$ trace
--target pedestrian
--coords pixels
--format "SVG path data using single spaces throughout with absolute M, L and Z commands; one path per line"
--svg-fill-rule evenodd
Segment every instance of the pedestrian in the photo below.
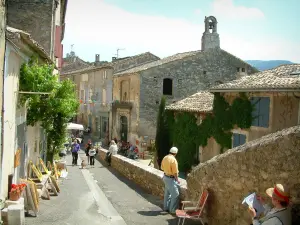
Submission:
M 93 166 L 94 166 L 94 160 L 96 153 L 96 149 L 94 148 L 90 148 L 89 153 L 90 160 L 88 161 L 90 161 L 90 165 Z
M 291 213 L 289 206 L 290 195 L 287 187 L 281 184 L 277 184 L 273 187 L 275 188 L 270 188 L 266 190 L 267 195 L 271 198 L 273 206 L 272 210 L 271 207 L 265 203 L 264 199 L 259 196 L 258 195 L 258 199 L 264 207 L 265 208 L 264 217 L 260 218 L 257 217 L 255 209 L 251 208 L 249 208 L 249 213 L 250 213 L 252 217 L 253 225 L 290 225 L 292 224 Z
M 172 147 L 170 150 L 168 155 L 164 157 L 161 163 L 161 169 L 162 169 L 164 173 L 163 180 L 165 185 L 164 198 L 164 211 L 168 212 L 171 214 L 175 214 L 179 204 L 179 184 L 180 182 L 178 178 L 179 171 L 178 168 L 178 164 L 176 158 L 175 158 L 178 152 L 178 150 L 176 147 Z
M 107 160 L 109 167 L 111 164 L 111 157 L 112 155 L 116 155 L 118 151 L 118 147 L 114 140 L 112 140 L 108 151 L 106 157 L 106 162 Z
M 88 165 L 89 163 L 89 157 L 90 159 L 89 151 L 92 147 L 92 144 L 90 139 L 89 139 L 87 144 L 86 147 L 85 151 L 87 159 Z
M 79 146 L 78 142 L 76 138 L 72 147 L 72 158 L 73 158 L 72 162 L 72 166 L 77 165 L 78 155 L 79 150 L 80 152 L 80 144 Z

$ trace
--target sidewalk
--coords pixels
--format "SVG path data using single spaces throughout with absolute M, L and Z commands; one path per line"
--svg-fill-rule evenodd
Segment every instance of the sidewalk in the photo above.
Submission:
M 100 162 L 96 160 L 95 163 L 95 168 L 88 168 L 93 175 L 99 186 L 105 194 L 114 207 L 118 212 L 124 219 L 127 225 L 151 225 L 155 224 L 160 225 L 177 225 L 178 219 L 162 211 L 163 204 L 163 200 L 159 198 L 146 193 L 145 191 L 135 184 L 120 174 L 110 167 L 103 166 Z M 199 222 L 193 221 L 187 221 L 184 225 L 194 225 L 199 224 Z
M 68 168 L 68 175 L 67 179 L 63 179 L 60 185 L 61 192 L 58 196 L 54 196 L 49 200 L 40 200 L 40 212 L 38 213 L 38 217 L 25 217 L 26 225 L 101 225 L 126 225 L 123 219 L 118 214 L 116 210 L 112 206 L 98 186 L 97 186 L 88 170 L 84 169 L 84 170 L 79 169 L 80 160 L 78 160 L 78 166 L 71 167 L 72 156 L 68 156 L 66 157 Z
M 123 176 L 119 174 L 110 167 L 106 167 L 96 160 L 94 168 L 89 166 L 85 169 L 80 169 L 81 158 L 86 159 L 84 152 L 82 150 L 79 155 L 78 166 L 71 167 L 72 156 L 66 156 L 69 173 L 67 179 L 63 180 L 60 184 L 61 193 L 57 196 L 53 196 L 50 200 L 40 200 L 40 211 L 37 217 L 26 217 L 26 225 L 105 225 L 177 225 L 177 219 L 161 210 L 163 200 L 149 194 Z M 184 225 L 194 225 L 199 224 L 199 222 L 187 221 Z

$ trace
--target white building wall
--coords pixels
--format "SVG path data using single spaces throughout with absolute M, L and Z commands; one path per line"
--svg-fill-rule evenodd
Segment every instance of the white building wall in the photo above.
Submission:
M 8 189 L 8 175 L 14 174 L 14 156 L 17 148 L 16 139 L 16 113 L 18 98 L 17 93 L 19 85 L 19 75 L 20 67 L 24 59 L 22 59 L 21 54 L 17 52 L 13 46 L 7 43 L 5 57 L 4 87 L 4 115 L 3 113 L 4 121 L 4 136 L 3 145 L 2 172 L 1 192 L 1 196 L 6 196 Z M 16 175 L 14 175 L 14 182 L 16 179 Z

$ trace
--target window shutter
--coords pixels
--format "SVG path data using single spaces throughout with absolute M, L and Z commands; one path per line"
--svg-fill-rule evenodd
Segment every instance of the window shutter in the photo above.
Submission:
M 60 58 L 61 56 L 61 30 L 62 32 L 61 26 L 56 26 L 55 29 L 55 44 L 54 48 L 55 46 L 54 53 L 56 58 Z
M 112 101 L 112 82 L 107 82 L 107 86 L 106 91 L 107 89 L 106 96 L 106 100 L 109 105 Z
M 259 126 L 259 101 L 260 103 L 259 98 L 255 97 L 254 97 L 252 98 L 251 99 L 251 103 L 254 107 L 252 114 L 253 119 L 252 122 L 252 126 Z
M 246 143 L 246 135 L 240 134 L 239 137 L 239 145 L 242 145 Z
M 259 104 L 260 111 L 258 112 L 260 113 L 259 126 L 264 127 L 269 127 L 269 120 L 270 104 L 270 98 L 268 97 L 262 97 Z
M 233 148 L 239 146 L 239 134 L 233 133 L 233 147 L 232 145 Z

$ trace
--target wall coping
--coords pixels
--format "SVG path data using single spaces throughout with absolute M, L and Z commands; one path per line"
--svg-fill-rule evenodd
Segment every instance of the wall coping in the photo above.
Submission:
M 128 158 L 117 154 L 118 155 L 112 155 L 112 157 L 113 157 L 120 160 L 133 165 L 152 174 L 153 175 L 158 177 L 162 179 L 163 175 L 164 175 L 163 171 L 156 169 L 152 167 L 146 165 L 142 163 Z M 187 183 L 185 179 L 179 178 L 180 184 L 180 188 L 185 190 L 186 188 L 187 190 Z M 100 151 L 104 152 L 105 154 L 109 151 L 100 147 Z

